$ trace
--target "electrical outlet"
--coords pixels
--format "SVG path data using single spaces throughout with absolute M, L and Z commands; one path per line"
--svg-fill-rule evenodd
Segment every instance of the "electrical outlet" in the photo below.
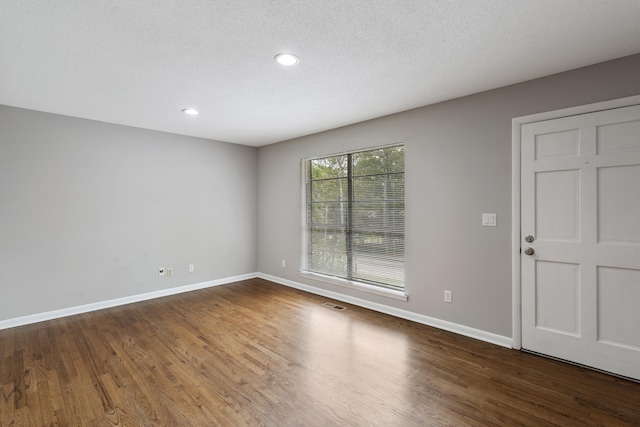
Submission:
M 173 274 L 173 268 L 167 268 L 167 276 L 172 276 Z
M 284 259 L 282 259 L 281 263 L 281 267 L 284 268 L 286 267 L 286 260 Z
M 158 269 L 158 274 L 161 278 L 162 277 L 166 275 L 166 269 L 161 267 L 161 268 Z
M 452 291 L 448 290 L 445 290 L 444 293 L 444 302 L 448 303 L 452 303 Z
M 195 271 L 195 269 L 194 264 L 189 264 L 188 267 L 188 272 L 191 273 Z

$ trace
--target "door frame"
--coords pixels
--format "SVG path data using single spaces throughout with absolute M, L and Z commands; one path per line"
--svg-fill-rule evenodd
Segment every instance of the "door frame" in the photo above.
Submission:
M 522 293 L 521 258 L 521 137 L 521 127 L 526 124 L 601 111 L 625 107 L 640 104 L 640 95 L 589 104 L 518 117 L 512 119 L 512 255 L 512 348 L 518 350 L 522 349 L 522 313 L 521 308 L 522 302 L 521 297 Z

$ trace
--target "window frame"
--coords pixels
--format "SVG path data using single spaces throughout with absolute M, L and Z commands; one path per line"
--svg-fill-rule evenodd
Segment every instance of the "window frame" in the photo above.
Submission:
M 403 301 L 408 301 L 407 286 L 405 280 L 402 288 L 389 285 L 351 279 L 308 270 L 309 257 L 308 246 L 310 233 L 308 227 L 308 199 L 311 195 L 307 191 L 307 184 L 311 171 L 309 167 L 311 161 L 315 160 L 360 153 L 395 147 L 402 147 L 404 157 L 406 160 L 406 147 L 404 143 L 398 141 L 397 143 L 346 151 L 301 159 L 301 227 L 302 235 L 301 258 L 299 276 L 357 290 Z M 349 177 L 354 178 L 350 170 L 346 176 L 348 185 L 352 186 Z M 403 181 L 406 174 L 406 166 L 402 166 Z M 350 193 L 347 203 L 354 203 Z M 403 202 L 406 206 L 406 192 L 404 192 Z M 407 235 L 403 224 L 403 238 Z

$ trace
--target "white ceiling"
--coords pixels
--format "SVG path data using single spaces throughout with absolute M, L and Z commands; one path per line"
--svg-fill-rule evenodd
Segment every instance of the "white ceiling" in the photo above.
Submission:
M 640 52 L 640 0 L 133 0 L 0 0 L 0 104 L 242 144 L 259 146 L 353 123 Z M 302 59 L 296 68 L 284 68 L 272 59 L 278 52 L 293 52 Z M 197 108 L 201 114 L 193 118 L 180 112 L 187 107 Z

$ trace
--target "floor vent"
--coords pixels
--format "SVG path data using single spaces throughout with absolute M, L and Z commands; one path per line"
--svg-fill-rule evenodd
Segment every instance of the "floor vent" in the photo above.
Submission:
M 341 311 L 346 309 L 346 307 L 334 304 L 329 302 L 325 302 L 325 303 L 321 304 L 326 307 Z

